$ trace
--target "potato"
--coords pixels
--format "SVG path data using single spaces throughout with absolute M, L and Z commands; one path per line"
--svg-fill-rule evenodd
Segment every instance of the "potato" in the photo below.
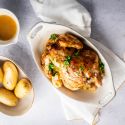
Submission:
M 22 79 L 18 82 L 14 91 L 14 92 L 16 96 L 16 97 L 21 98 L 22 98 L 28 94 L 32 88 L 30 81 L 24 78 Z
M 3 75 L 4 77 L 3 73 L 2 68 L 0 68 L 0 83 L 4 82 L 3 81 Z
M 17 83 L 19 73 L 18 75 L 18 71 L 16 67 L 13 63 L 9 61 L 5 61 L 3 65 L 3 70 L 4 74 L 3 81 L 3 85 L 6 89 L 11 90 L 13 90 L 15 87 Z
M 18 102 L 18 98 L 14 95 L 14 93 L 4 88 L 0 88 L 0 103 L 2 103 L 8 106 L 16 106 Z

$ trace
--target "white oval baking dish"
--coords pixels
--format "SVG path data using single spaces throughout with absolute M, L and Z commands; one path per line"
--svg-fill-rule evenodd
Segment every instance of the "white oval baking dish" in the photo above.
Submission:
M 70 99 L 74 99 L 77 101 L 81 101 L 81 102 L 89 104 L 93 106 L 100 107 L 98 108 L 102 107 L 112 100 L 112 99 L 115 95 L 115 91 L 113 83 L 112 75 L 108 64 L 104 57 L 103 56 L 95 46 L 86 38 L 70 28 L 60 25 L 56 24 L 52 24 L 41 22 L 34 26 L 30 32 L 27 37 L 31 47 L 31 52 L 32 50 L 33 57 L 36 63 L 38 68 L 41 72 L 43 76 L 45 76 L 41 68 L 40 60 L 42 51 L 43 51 L 46 45 L 46 43 L 50 36 L 50 34 L 56 33 L 58 34 L 62 34 L 68 32 L 69 32 L 76 35 L 81 38 L 84 39 L 84 43 L 96 51 L 101 59 L 105 66 L 105 77 L 103 78 L 103 82 L 101 87 L 97 89 L 96 93 L 92 93 L 85 91 L 81 90 L 74 92 L 69 90 L 64 87 L 62 87 L 58 89 L 56 89 L 58 93 L 64 96 L 64 97 L 68 97 Z M 51 85 L 52 85 L 49 80 L 48 79 L 48 83 Z M 43 80 L 42 82 L 44 82 Z

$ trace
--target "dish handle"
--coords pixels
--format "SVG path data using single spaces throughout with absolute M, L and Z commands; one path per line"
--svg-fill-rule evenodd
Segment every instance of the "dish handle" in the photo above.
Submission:
M 40 22 L 36 24 L 35 23 L 35 27 L 34 25 L 32 29 L 31 27 L 31 31 L 28 33 L 27 37 L 28 41 L 32 42 L 35 38 L 39 32 L 39 31 L 44 30 L 44 27 L 45 29 L 48 25 L 53 24 L 55 24 L 55 22 L 50 22 L 52 23 L 46 22 Z
M 110 103 L 110 102 L 115 96 L 116 95 L 115 90 L 113 91 L 111 91 L 106 94 L 106 96 L 105 96 L 99 101 L 99 105 L 101 105 L 101 107 L 102 107 Z
M 43 23 L 39 23 L 34 26 L 33 27 L 29 33 L 28 32 L 27 38 L 30 43 L 32 43 L 35 38 L 41 29 L 43 29 L 44 26 Z

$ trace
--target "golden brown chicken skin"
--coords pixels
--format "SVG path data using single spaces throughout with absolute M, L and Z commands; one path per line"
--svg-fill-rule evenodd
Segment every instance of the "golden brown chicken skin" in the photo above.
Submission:
M 76 37 L 70 34 L 66 34 L 53 34 L 51 35 L 49 40 L 48 41 L 45 49 L 41 57 L 41 64 L 46 76 L 51 80 L 53 85 L 58 88 L 64 86 L 70 90 L 74 91 L 77 90 L 82 89 L 91 91 L 95 91 L 97 88 L 101 86 L 102 80 L 104 73 L 104 65 L 101 61 L 97 53 L 96 52 L 85 45 L 84 46 L 83 41 L 80 40 Z

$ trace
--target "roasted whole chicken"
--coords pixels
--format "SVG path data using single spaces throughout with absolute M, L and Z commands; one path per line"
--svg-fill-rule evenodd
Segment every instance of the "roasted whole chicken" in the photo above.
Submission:
M 75 36 L 71 34 L 67 33 L 63 34 L 51 34 L 51 35 L 47 43 L 45 50 L 42 52 L 41 61 L 42 68 L 45 74 L 51 81 L 54 86 L 58 88 L 63 86 L 70 90 L 75 91 L 81 89 L 92 91 L 94 91 L 99 87 L 101 86 L 103 77 L 104 75 L 104 65 L 101 61 L 97 53 L 89 47 L 85 45 L 83 40 L 81 40 Z

